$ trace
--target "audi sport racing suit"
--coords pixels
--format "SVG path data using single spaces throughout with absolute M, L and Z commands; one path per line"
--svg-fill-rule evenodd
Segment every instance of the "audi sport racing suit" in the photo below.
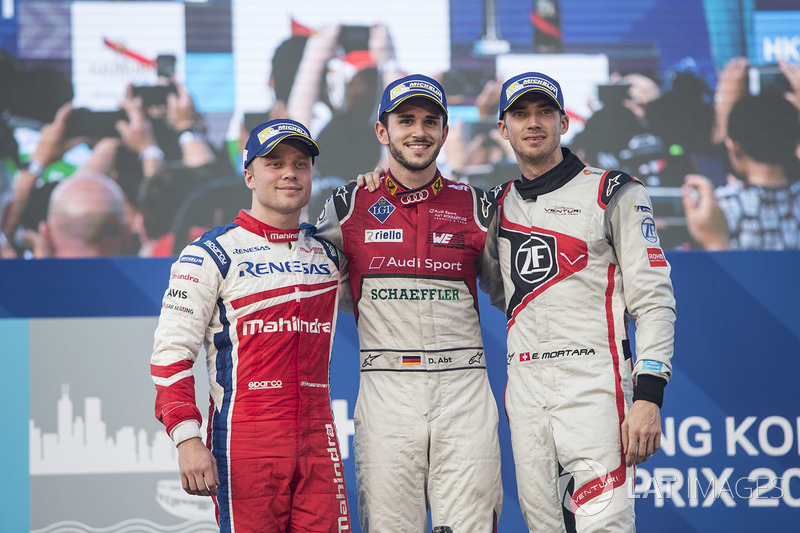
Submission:
M 622 452 L 620 428 L 632 400 L 645 399 L 661 405 L 664 388 L 671 374 L 675 312 L 669 266 L 659 245 L 649 196 L 640 182 L 623 173 L 587 167 L 567 149 L 562 149 L 565 159 L 551 171 L 533 180 L 516 180 L 493 189 L 498 201 L 498 215 L 487 242 L 487 252 L 498 255 L 505 294 L 494 292 L 492 302 L 503 304 L 508 320 L 508 379 L 504 404 L 509 419 L 521 510 L 531 531 L 634 531 L 633 501 L 626 493 L 633 469 L 626 469 Z M 627 313 L 635 320 L 638 358 L 633 361 L 627 334 Z
M 484 246 L 487 227 L 495 206 L 486 192 L 445 179 L 438 173 L 426 187 L 407 191 L 387 173 L 382 179 L 380 188 L 374 193 L 350 185 L 341 187 L 329 198 L 317 223 L 319 233 L 347 255 L 361 354 L 360 386 L 354 417 L 355 428 L 354 445 L 360 524 L 364 531 L 420 532 L 427 527 L 426 500 L 430 507 L 433 526 L 457 532 L 493 532 L 501 510 L 502 496 L 497 408 L 488 380 L 480 326 L 476 290 L 479 258 Z
M 337 532 L 350 530 L 342 464 L 330 405 L 329 386 L 329 362 L 336 320 L 340 274 L 340 256 L 333 246 L 314 237 L 314 226 L 304 225 L 299 232 L 273 229 L 242 211 L 232 225 L 217 227 L 186 247 L 172 266 L 169 285 L 164 297 L 150 366 L 157 392 L 155 412 L 176 444 L 200 434 L 201 414 L 196 406 L 192 368 L 202 344 L 206 346 L 211 398 L 208 446 L 215 457 L 221 483 L 215 502 L 221 531 L 289 531 L 324 531 Z

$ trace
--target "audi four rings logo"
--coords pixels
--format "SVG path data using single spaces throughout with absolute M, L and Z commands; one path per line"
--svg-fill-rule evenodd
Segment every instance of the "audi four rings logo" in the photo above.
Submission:
M 517 271 L 521 279 L 530 284 L 536 284 L 541 282 L 550 277 L 556 263 L 554 254 L 555 246 L 555 242 L 549 243 L 545 240 L 545 236 L 532 234 L 526 243 L 517 250 L 515 262 Z
M 422 201 L 426 200 L 429 196 L 429 189 L 423 189 L 425 190 L 418 191 L 404 195 L 400 197 L 401 202 L 405 205 Z
M 251 390 L 256 390 L 276 388 L 282 388 L 282 380 L 265 380 L 263 381 L 259 381 L 249 382 L 248 387 Z

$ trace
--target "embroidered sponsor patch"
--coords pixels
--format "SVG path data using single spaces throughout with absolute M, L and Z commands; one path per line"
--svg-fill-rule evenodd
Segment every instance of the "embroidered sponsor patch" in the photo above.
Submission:
M 180 257 L 179 262 L 184 263 L 188 263 L 198 265 L 198 266 L 203 264 L 204 258 L 198 256 L 190 255 L 185 255 Z
M 376 219 L 382 223 L 391 215 L 395 208 L 386 198 L 382 197 L 372 205 L 368 210 Z
M 663 368 L 663 363 L 657 361 L 649 360 L 645 360 L 642 365 L 642 369 L 645 370 L 652 371 L 661 372 Z
M 663 251 L 659 248 L 647 248 L 648 259 L 651 267 L 667 267 L 668 265 Z

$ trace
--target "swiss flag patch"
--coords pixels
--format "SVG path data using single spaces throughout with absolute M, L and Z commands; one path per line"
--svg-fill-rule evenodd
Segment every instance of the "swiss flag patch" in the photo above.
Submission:
M 667 267 L 668 265 L 663 251 L 659 248 L 647 248 L 648 259 L 651 267 Z

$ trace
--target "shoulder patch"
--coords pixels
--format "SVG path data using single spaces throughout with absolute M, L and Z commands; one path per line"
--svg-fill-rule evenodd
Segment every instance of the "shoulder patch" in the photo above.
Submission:
M 234 224 L 230 224 L 226 226 L 221 226 L 205 233 L 198 239 L 191 244 L 197 246 L 205 250 L 216 264 L 221 273 L 223 278 L 225 278 L 230 268 L 231 262 L 230 256 L 227 254 L 217 240 L 218 237 L 238 225 Z
M 480 223 L 484 227 L 488 226 L 497 208 L 497 204 L 494 195 L 482 189 L 474 187 L 476 202 L 476 213 Z
M 493 197 L 497 205 L 501 205 L 511 186 L 515 180 L 511 180 L 496 186 L 490 190 L 490 193 Z
M 350 207 L 355 195 L 355 190 L 357 187 L 357 183 L 348 183 L 350 184 L 343 185 L 335 189 L 328 201 L 333 201 L 336 211 L 337 216 L 340 220 L 346 216 L 350 211 Z
M 604 173 L 601 179 L 598 194 L 598 203 L 602 209 L 605 209 L 614 195 L 626 184 L 633 181 L 634 182 L 641 183 L 633 177 L 626 173 L 620 171 L 612 170 Z

